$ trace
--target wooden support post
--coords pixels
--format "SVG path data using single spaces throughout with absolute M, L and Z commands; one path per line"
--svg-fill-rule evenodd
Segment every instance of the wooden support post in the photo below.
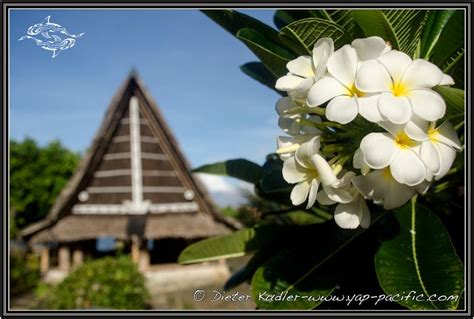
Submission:
M 58 252 L 58 268 L 61 270 L 65 271 L 69 271 L 70 269 L 70 250 L 68 246 L 60 246 Z
M 150 262 L 150 255 L 147 249 L 147 247 L 145 244 L 140 251 L 140 257 L 138 267 L 140 271 L 144 272 L 148 270 L 149 270 Z
M 76 248 L 75 250 L 74 248 L 72 259 L 73 266 L 74 268 L 79 266 L 82 265 L 83 261 L 84 261 L 84 257 L 83 250 L 80 248 Z
M 132 235 L 131 240 L 131 257 L 133 262 L 138 265 L 140 257 L 140 240 L 137 235 Z
M 47 246 L 43 246 L 40 253 L 40 271 L 42 274 L 46 273 L 49 269 L 49 250 Z

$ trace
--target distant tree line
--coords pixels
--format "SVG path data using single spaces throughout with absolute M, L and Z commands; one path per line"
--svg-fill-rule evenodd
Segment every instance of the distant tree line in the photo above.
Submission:
M 53 141 L 45 146 L 39 146 L 35 139 L 27 138 L 22 141 L 10 140 L 10 206 L 12 215 L 11 225 L 12 235 L 14 236 L 17 230 L 44 218 L 47 214 L 61 190 L 65 185 L 74 172 L 80 160 L 80 154 L 72 151 L 63 146 L 59 141 Z

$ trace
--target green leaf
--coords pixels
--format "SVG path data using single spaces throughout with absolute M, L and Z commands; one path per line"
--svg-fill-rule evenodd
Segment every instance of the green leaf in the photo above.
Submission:
M 385 293 L 392 295 L 415 291 L 415 295 L 423 294 L 426 299 L 433 294 L 449 296 L 456 295 L 457 300 L 433 301 L 424 301 L 407 298 L 408 300 L 401 299 L 397 302 L 410 309 L 423 310 L 430 309 L 446 309 L 455 310 L 458 304 L 463 290 L 463 265 L 456 253 L 448 233 L 437 216 L 425 208 L 412 202 L 395 211 L 394 215 L 398 223 L 399 231 L 394 237 L 382 241 L 380 248 L 375 257 L 376 272 L 380 284 Z
M 294 54 L 283 47 L 275 43 L 270 41 L 262 34 L 255 30 L 249 28 L 245 28 L 238 31 L 237 37 L 244 42 L 251 51 L 259 58 L 269 71 L 270 71 L 277 77 L 281 77 L 287 73 L 286 65 L 291 59 L 295 58 Z
M 427 19 L 422 32 L 421 41 L 420 56 L 425 59 L 429 59 L 436 44 L 437 43 L 442 32 L 447 23 L 455 11 L 453 10 L 430 10 L 427 14 Z
M 295 210 L 287 213 L 281 216 L 288 218 L 293 224 L 298 225 L 307 225 L 314 224 L 323 223 L 331 219 L 332 215 L 321 209 L 316 210 L 318 211 Z
M 313 12 L 309 10 L 277 10 L 275 13 L 273 20 L 276 26 L 280 29 L 293 22 L 299 20 L 312 17 L 315 17 L 314 10 Z
M 305 260 L 301 254 L 294 253 L 286 249 L 266 262 L 263 266 L 259 267 L 252 278 L 251 284 L 253 297 L 259 309 L 275 310 L 278 309 L 312 309 L 318 306 L 322 302 L 321 298 L 330 294 L 335 288 L 338 282 L 338 274 L 333 272 L 329 264 L 321 266 L 318 265 L 317 269 L 311 270 L 312 264 Z M 290 300 L 285 299 L 290 295 L 307 296 L 312 296 L 315 300 L 307 298 L 301 298 Z M 282 300 L 278 300 L 278 296 L 286 298 Z M 270 300 L 266 300 L 269 296 L 273 296 Z
M 437 92 L 442 96 L 446 103 L 447 108 L 446 109 L 446 113 L 445 117 L 450 120 L 453 118 L 456 118 L 463 121 L 464 109 L 464 91 L 462 90 L 446 86 L 437 86 L 432 89 Z
M 294 185 L 287 183 L 284 179 L 282 175 L 282 170 L 283 162 L 277 154 L 269 154 L 265 163 L 263 166 L 263 171 L 261 179 L 256 185 L 256 189 L 257 195 L 264 198 L 271 199 L 281 202 L 289 202 L 290 197 L 289 195 Z
M 271 27 L 256 19 L 242 13 L 232 10 L 201 10 L 202 14 L 203 13 L 230 33 L 235 36 L 237 36 L 238 31 L 244 28 L 250 28 L 255 30 L 269 40 L 278 43 L 278 32 Z
M 276 245 L 270 245 L 264 249 L 259 251 L 255 253 L 245 266 L 241 268 L 233 274 L 227 281 L 224 286 L 224 290 L 227 291 L 245 282 L 250 280 L 255 272 L 258 268 L 278 251 L 280 250 L 280 247 Z
M 367 37 L 372 36 L 379 36 L 385 40 L 391 42 L 392 48 L 402 51 L 411 56 L 413 56 L 419 43 L 424 20 L 427 10 L 422 10 L 353 10 L 352 14 L 355 21 L 360 26 Z
M 255 252 L 266 246 L 274 244 L 279 239 L 281 239 L 282 235 L 286 230 L 286 228 L 276 226 L 264 226 L 252 228 L 248 228 L 237 231 L 227 235 L 206 239 L 193 244 L 185 248 L 178 258 L 178 263 L 185 264 L 201 262 L 238 257 Z
M 335 257 L 344 255 L 337 254 L 367 230 L 360 228 L 353 230 L 340 229 L 336 224 L 319 224 L 307 226 L 298 226 L 301 230 L 298 234 L 310 234 L 305 237 L 294 239 L 292 250 L 285 249 L 260 267 L 255 273 L 252 279 L 252 293 L 258 307 L 264 309 L 312 309 L 321 303 L 320 299 L 316 300 L 304 299 L 267 302 L 258 297 L 263 293 L 278 295 L 297 295 L 326 296 L 332 292 L 342 275 L 334 270 L 342 263 Z M 372 212 L 372 224 L 378 221 L 385 214 Z
M 317 40 L 323 37 L 329 37 L 333 39 L 335 47 L 336 49 L 344 44 L 350 43 L 350 37 L 343 28 L 333 22 L 318 18 L 308 18 L 306 19 L 296 21 L 282 28 L 279 35 L 282 41 L 295 50 L 299 54 L 311 54 L 313 47 Z
M 432 62 L 444 70 L 464 49 L 464 17 L 463 10 L 456 10 L 444 27 L 435 46 L 432 51 L 431 60 Z
M 229 160 L 201 166 L 192 170 L 192 172 L 199 173 L 205 173 L 228 176 L 236 178 L 254 184 L 258 182 L 262 176 L 263 170 L 261 166 L 253 162 L 249 161 L 245 159 L 232 159 L 234 160 Z
M 364 36 L 363 32 L 359 26 L 355 22 L 352 15 L 352 10 L 313 10 L 320 13 L 319 17 L 326 19 L 338 25 L 346 31 L 350 35 L 351 39 L 360 38 Z
M 283 93 L 275 89 L 276 78 L 274 76 L 262 63 L 258 62 L 250 62 L 241 66 L 240 68 L 243 72 L 257 81 L 278 93 L 278 94 L 283 95 Z

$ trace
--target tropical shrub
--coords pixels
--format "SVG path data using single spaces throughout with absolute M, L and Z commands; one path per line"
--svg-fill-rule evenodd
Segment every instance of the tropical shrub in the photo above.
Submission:
M 10 287 L 12 295 L 17 295 L 26 292 L 31 291 L 38 283 L 40 278 L 39 261 L 38 255 L 29 254 L 22 250 L 18 249 L 12 249 L 10 255 Z
M 143 275 L 139 272 L 129 256 L 122 256 L 117 258 L 107 257 L 92 261 L 88 261 L 78 268 L 70 273 L 61 283 L 56 286 L 52 286 L 48 291 L 42 291 L 41 301 L 38 307 L 44 309 L 146 309 L 149 295 L 146 289 Z
M 277 10 L 274 19 L 277 30 L 241 13 L 227 10 L 203 12 L 244 43 L 261 61 L 245 63 L 241 71 L 283 96 L 276 103 L 280 127 L 286 135 L 278 137 L 276 154 L 269 154 L 263 166 L 243 159 L 235 159 L 199 167 L 194 171 L 227 175 L 255 184 L 256 195 L 275 202 L 277 209 L 263 213 L 261 222 L 228 235 L 195 243 L 183 251 L 179 259 L 180 263 L 191 263 L 252 254 L 248 264 L 232 276 L 226 285 L 226 290 L 249 280 L 257 307 L 263 309 L 330 309 L 365 308 L 429 310 L 463 309 L 464 269 L 462 260 L 464 249 L 464 74 L 464 19 L 462 10 Z

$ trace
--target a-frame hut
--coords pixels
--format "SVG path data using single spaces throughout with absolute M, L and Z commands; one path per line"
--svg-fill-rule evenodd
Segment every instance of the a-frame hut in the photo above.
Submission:
M 85 255 L 97 255 L 96 242 L 97 238 L 110 237 L 123 241 L 141 270 L 147 271 L 151 264 L 169 264 L 175 262 L 181 250 L 194 241 L 208 237 L 223 234 L 236 227 L 235 223 L 219 215 L 204 188 L 192 174 L 178 144 L 159 109 L 145 89 L 136 74 L 132 73 L 112 100 L 101 126 L 93 142 L 74 175 L 63 190 L 45 219 L 24 229 L 22 235 L 32 245 L 41 247 L 41 267 L 44 272 L 53 266 L 64 272 L 83 261 Z

